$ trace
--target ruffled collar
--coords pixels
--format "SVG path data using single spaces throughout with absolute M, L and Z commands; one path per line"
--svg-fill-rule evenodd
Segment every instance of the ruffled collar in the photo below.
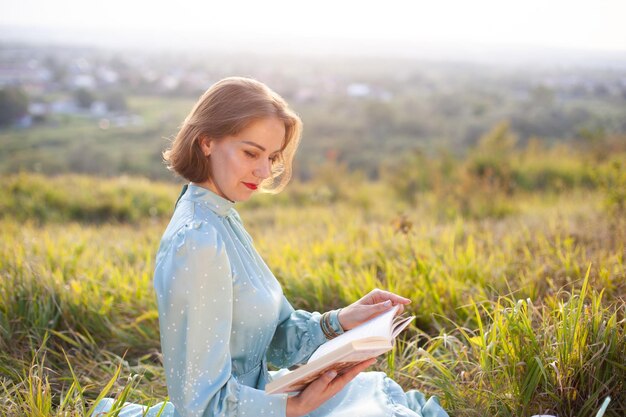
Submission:
M 214 193 L 214 192 L 206 188 L 191 183 L 184 185 L 179 199 L 189 200 L 206 204 L 211 210 L 221 216 L 227 216 L 234 207 L 235 203 Z

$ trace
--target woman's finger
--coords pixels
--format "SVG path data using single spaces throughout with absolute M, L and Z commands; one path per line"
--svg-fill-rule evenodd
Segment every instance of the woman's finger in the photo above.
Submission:
M 316 408 L 343 389 L 345 385 L 353 379 L 363 370 L 377 361 L 373 358 L 366 361 L 361 362 L 345 370 L 343 374 L 338 376 L 336 371 L 332 370 L 326 372 L 310 384 L 301 392 L 297 395 L 299 403 L 303 404 L 305 409 L 312 410 Z
M 400 315 L 404 312 L 404 308 L 405 309 L 403 304 L 400 304 L 398 305 L 399 307 L 396 313 L 396 316 Z
M 361 372 L 376 362 L 376 358 L 372 358 L 365 361 L 359 363 L 351 367 L 345 372 L 335 378 L 332 382 L 332 386 L 340 386 L 339 390 L 340 389 L 357 376 Z
M 387 300 L 391 300 L 393 304 L 407 304 L 411 303 L 411 300 L 407 298 L 398 295 L 390 292 L 378 289 L 375 289 L 369 293 L 365 298 L 370 297 L 369 301 L 372 303 L 377 303 L 382 302 Z
M 306 391 L 309 393 L 314 392 L 322 392 L 326 390 L 329 385 L 331 385 L 337 376 L 337 372 L 335 370 L 331 370 L 326 372 L 307 386 L 303 392 Z

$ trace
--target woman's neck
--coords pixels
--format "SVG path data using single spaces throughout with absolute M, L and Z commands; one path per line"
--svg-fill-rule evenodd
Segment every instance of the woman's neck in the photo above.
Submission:
M 201 182 L 190 182 L 191 185 L 193 185 L 207 189 L 212 192 L 221 197 L 233 203 L 235 203 L 234 202 L 224 195 L 224 193 L 209 179 L 205 180 L 207 181 Z

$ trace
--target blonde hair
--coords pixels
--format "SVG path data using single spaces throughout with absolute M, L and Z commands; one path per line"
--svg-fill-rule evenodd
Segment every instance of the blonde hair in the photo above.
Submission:
M 254 79 L 239 77 L 230 77 L 221 80 L 211 86 L 200 98 L 184 121 L 170 148 L 162 153 L 168 168 L 188 180 L 197 183 L 206 181 L 210 175 L 210 162 L 201 150 L 199 141 L 203 136 L 215 140 L 239 133 L 253 121 L 267 117 L 276 117 L 285 123 L 285 137 L 278 159 L 273 163 L 271 176 L 260 184 L 259 189 L 264 192 L 279 193 L 291 179 L 293 159 L 300 140 L 302 129 L 302 122 L 296 113 L 290 109 L 286 101 L 264 84 Z

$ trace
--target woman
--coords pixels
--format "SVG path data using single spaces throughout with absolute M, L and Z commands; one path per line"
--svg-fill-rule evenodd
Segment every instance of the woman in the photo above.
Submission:
M 301 121 L 280 96 L 258 81 L 235 77 L 218 81 L 202 96 L 185 121 L 172 146 L 164 155 L 170 168 L 190 182 L 183 190 L 170 223 L 165 232 L 156 258 L 154 282 L 158 302 L 161 342 L 170 402 L 158 404 L 147 410 L 132 403 L 123 408 L 121 416 L 139 415 L 146 410 L 149 415 L 184 416 L 368 416 L 448 416 L 435 399 L 426 400 L 418 391 L 405 392 L 382 372 L 363 372 L 375 359 L 356 364 L 341 376 L 329 371 L 296 396 L 264 394 L 264 387 L 271 379 L 268 363 L 283 369 L 303 362 L 325 341 L 397 305 L 402 309 L 410 300 L 377 289 L 348 307 L 323 314 L 295 311 L 283 295 L 280 285 L 254 248 L 252 240 L 234 207 L 234 203 L 249 199 L 255 191 L 279 192 L 290 179 L 292 161 L 301 135 Z M 97 412 L 108 410 L 113 402 L 109 399 L 98 404 Z M 320 326 L 323 316 L 331 328 Z

